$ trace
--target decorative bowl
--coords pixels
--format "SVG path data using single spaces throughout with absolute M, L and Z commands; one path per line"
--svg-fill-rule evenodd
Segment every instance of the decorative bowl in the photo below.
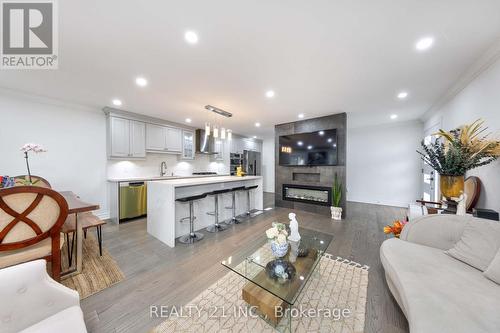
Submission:
M 279 282 L 280 283 L 284 283 L 291 280 L 295 276 L 296 270 L 292 263 L 286 260 L 280 259 L 276 259 L 267 263 L 266 268 L 266 272 L 269 277 Z

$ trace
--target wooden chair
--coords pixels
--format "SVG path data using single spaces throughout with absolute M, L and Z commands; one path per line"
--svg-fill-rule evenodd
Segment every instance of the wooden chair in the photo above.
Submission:
M 479 178 L 474 176 L 470 176 L 465 180 L 464 191 L 467 195 L 466 208 L 467 212 L 472 213 L 473 208 L 475 208 L 479 199 L 481 191 L 481 182 Z M 416 200 L 416 202 L 424 206 L 426 206 L 428 214 L 436 214 L 442 209 L 443 203 L 441 202 L 437 202 L 421 200 Z
M 40 176 L 32 175 L 31 177 L 31 181 L 33 182 L 32 186 L 35 186 L 47 188 L 52 188 L 50 184 L 47 180 Z M 20 175 L 14 177 L 15 181 L 15 186 L 25 186 L 25 184 L 24 183 L 29 181 L 29 176 L 27 175 Z
M 61 255 L 60 250 L 64 241 L 60 231 L 68 215 L 68 205 L 66 201 L 59 193 L 47 188 L 32 186 L 19 186 L 0 190 L 0 268 L 6 267 L 38 259 L 45 259 L 51 263 L 53 279 L 59 280 L 61 271 Z

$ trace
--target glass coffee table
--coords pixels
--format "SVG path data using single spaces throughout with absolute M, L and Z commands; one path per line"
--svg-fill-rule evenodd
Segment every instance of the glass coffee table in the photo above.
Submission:
M 235 253 L 221 262 L 224 266 L 248 280 L 242 290 L 242 296 L 246 303 L 271 325 L 281 332 L 290 332 L 292 328 L 292 310 L 305 286 L 309 280 L 319 269 L 320 260 L 333 239 L 332 235 L 327 234 L 309 229 L 299 228 L 301 238 L 300 242 L 289 242 L 289 252 L 282 259 L 284 261 L 276 261 L 271 251 L 269 241 L 264 233 L 253 240 L 250 246 Z M 269 276 L 274 271 L 274 277 Z M 275 277 L 277 272 L 280 277 Z M 269 266 L 267 272 L 265 266 Z M 291 263 L 292 268 L 288 267 Z

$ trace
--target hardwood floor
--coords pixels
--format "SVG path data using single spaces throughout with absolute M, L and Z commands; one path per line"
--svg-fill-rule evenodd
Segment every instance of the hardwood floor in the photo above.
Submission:
M 181 244 L 172 249 L 146 233 L 146 220 L 142 219 L 118 225 L 107 225 L 103 230 L 104 246 L 116 260 L 126 277 L 124 281 L 116 285 L 81 301 L 88 330 L 92 332 L 146 332 L 161 323 L 163 319 L 151 319 L 149 315 L 150 305 L 182 306 L 228 272 L 219 262 L 236 250 L 251 245 L 253 236 L 262 234 L 272 221 L 288 222 L 289 209 L 276 208 L 254 218 L 251 222 L 237 225 L 221 233 L 213 234 L 205 232 L 205 238 L 200 242 L 190 246 Z M 303 227 L 319 230 L 334 235 L 334 240 L 326 252 L 370 266 L 367 307 L 365 326 L 365 332 L 408 332 L 407 321 L 387 288 L 379 257 L 379 245 L 386 238 L 382 231 L 382 227 L 396 218 L 402 218 L 405 213 L 401 208 L 355 203 L 349 202 L 347 209 L 348 218 L 342 222 L 333 222 L 327 217 L 301 211 L 295 211 L 299 224 Z M 265 207 L 273 206 L 273 195 L 265 194 Z

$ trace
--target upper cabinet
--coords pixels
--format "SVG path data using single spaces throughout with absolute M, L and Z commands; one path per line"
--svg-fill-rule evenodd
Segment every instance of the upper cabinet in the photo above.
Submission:
M 109 141 L 109 153 L 110 157 L 127 158 L 133 157 L 134 158 L 144 158 L 146 153 L 145 148 L 145 123 L 113 116 L 109 118 L 109 131 L 108 135 Z
M 195 133 L 192 131 L 187 130 L 183 130 L 182 133 L 182 154 L 181 158 L 184 159 L 190 159 L 190 160 L 194 159 L 195 155 Z
M 146 151 L 169 153 L 182 153 L 182 129 L 152 124 L 146 124 Z
M 230 151 L 231 153 L 235 153 L 242 154 L 244 150 L 254 151 L 261 152 L 261 143 L 258 141 L 254 139 L 241 137 L 237 137 L 233 136 L 233 138 L 231 141 L 230 147 Z

